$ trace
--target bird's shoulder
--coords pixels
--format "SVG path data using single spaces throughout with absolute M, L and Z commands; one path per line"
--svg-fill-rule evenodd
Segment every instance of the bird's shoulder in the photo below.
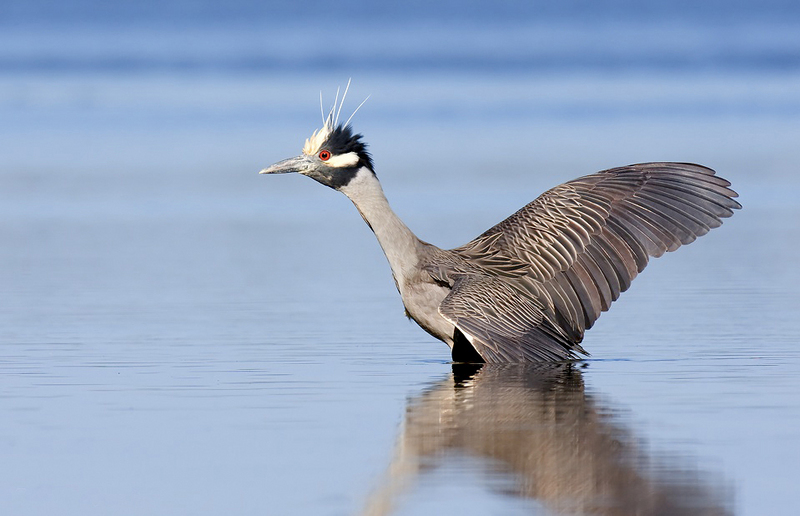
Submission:
M 496 277 L 510 279 L 522 277 L 528 274 L 529 264 L 506 255 L 499 248 L 495 251 L 489 249 L 490 243 L 480 248 L 474 249 L 470 248 L 447 250 L 438 248 L 429 254 L 420 268 L 435 282 L 452 288 L 457 278 L 466 277 L 479 278 L 483 277 L 492 278 Z

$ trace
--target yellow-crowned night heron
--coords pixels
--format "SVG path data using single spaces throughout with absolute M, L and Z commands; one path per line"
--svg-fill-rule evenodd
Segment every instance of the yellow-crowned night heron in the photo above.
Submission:
M 339 125 L 335 106 L 321 128 L 306 140 L 301 155 L 276 163 L 260 172 L 266 174 L 298 172 L 347 195 L 376 236 L 388 260 L 408 316 L 431 335 L 449 344 L 454 362 L 510 362 L 567 360 L 586 353 L 580 345 L 584 334 L 647 264 L 650 256 L 656 257 L 690 242 L 718 226 L 740 206 L 729 183 L 707 167 L 685 163 L 645 163 L 610 169 L 570 181 L 550 190 L 474 240 L 456 249 L 444 250 L 418 239 L 391 209 L 375 173 L 373 163 L 360 134 L 354 134 L 348 122 Z

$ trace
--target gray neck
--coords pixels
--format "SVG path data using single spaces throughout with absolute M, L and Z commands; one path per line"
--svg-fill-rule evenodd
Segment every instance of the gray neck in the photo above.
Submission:
M 389 262 L 398 289 L 402 293 L 406 278 L 410 277 L 418 265 L 419 259 L 420 241 L 392 210 L 375 175 L 369 169 L 361 168 L 350 182 L 340 189 L 354 204 L 366 222 L 374 232 Z

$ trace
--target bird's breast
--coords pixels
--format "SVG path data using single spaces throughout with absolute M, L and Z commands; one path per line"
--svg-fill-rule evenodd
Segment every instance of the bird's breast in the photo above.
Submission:
M 439 313 L 439 306 L 450 290 L 433 282 L 419 281 L 414 282 L 406 282 L 400 289 L 401 296 L 408 315 L 421 327 L 431 335 L 443 341 L 452 347 L 453 341 L 454 326 Z

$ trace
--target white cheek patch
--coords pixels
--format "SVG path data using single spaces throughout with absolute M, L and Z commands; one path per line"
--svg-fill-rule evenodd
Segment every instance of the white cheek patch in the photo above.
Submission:
M 359 160 L 358 154 L 354 152 L 350 152 L 345 154 L 331 156 L 331 158 L 325 162 L 325 165 L 338 168 L 351 167 L 357 164 Z

